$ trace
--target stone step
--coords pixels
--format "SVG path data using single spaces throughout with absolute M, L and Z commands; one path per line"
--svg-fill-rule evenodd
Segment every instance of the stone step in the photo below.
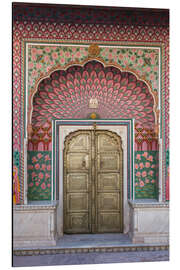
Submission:
M 133 244 L 127 234 L 112 234 L 85 234 L 65 235 L 57 241 L 56 246 L 50 246 L 52 247 L 45 246 L 39 247 L 25 248 L 27 247 L 19 248 L 15 248 L 12 253 L 16 256 L 25 256 L 40 255 L 61 254 L 80 253 L 103 252 L 118 252 L 141 251 L 154 251 L 165 250 L 169 249 L 169 245 L 165 244 L 166 245 L 160 244 Z

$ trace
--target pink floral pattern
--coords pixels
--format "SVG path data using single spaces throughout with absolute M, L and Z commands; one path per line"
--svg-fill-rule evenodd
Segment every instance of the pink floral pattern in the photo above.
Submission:
M 54 67 L 60 63 L 62 66 L 67 64 L 73 61 L 84 61 L 88 55 L 88 48 L 86 47 L 72 46 L 67 46 L 29 45 L 28 50 L 29 84 L 32 88 L 37 78 L 43 73 L 46 75 L 44 71 L 48 71 L 47 69 Z M 112 60 L 117 62 L 122 68 L 134 69 L 139 76 L 147 77 L 145 78 L 151 82 L 152 87 L 156 92 L 158 89 L 158 61 L 159 53 L 157 49 L 153 49 L 141 48 L 143 49 L 135 48 L 107 48 L 101 48 L 100 52 L 100 56 L 104 61 L 108 63 Z M 33 68 L 36 67 L 36 70 Z
M 158 175 L 157 170 L 158 166 L 157 151 L 144 151 L 146 152 L 141 151 L 137 151 L 135 155 L 135 197 L 138 198 L 156 198 L 157 196 L 157 179 Z
M 51 173 L 50 175 L 51 167 L 51 152 L 43 151 L 29 151 L 28 154 L 28 199 L 31 200 L 50 200 L 51 198 Z

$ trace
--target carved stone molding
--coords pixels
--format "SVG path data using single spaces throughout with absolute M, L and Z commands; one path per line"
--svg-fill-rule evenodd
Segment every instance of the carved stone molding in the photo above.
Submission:
M 168 203 L 164 202 L 157 202 L 159 201 L 155 202 L 149 201 L 149 202 L 145 200 L 143 200 L 140 202 L 129 200 L 128 202 L 131 207 L 134 208 L 169 208 L 169 203 L 167 202 Z
M 45 204 L 44 202 L 44 205 L 42 201 L 41 204 L 35 204 L 19 205 L 15 205 L 13 208 L 14 211 L 19 211 L 34 210 L 55 210 L 57 207 L 57 202 L 55 201 L 50 202 L 52 203 L 47 203 Z

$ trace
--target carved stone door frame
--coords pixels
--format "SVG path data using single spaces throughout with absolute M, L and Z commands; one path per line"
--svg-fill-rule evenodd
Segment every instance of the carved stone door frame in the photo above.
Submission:
M 122 142 L 123 156 L 123 214 L 123 233 L 128 233 L 130 224 L 129 217 L 129 210 L 130 212 L 128 201 L 130 199 L 134 199 L 134 192 L 133 188 L 134 184 L 134 144 L 133 146 L 134 138 L 133 129 L 134 125 L 134 121 L 129 119 L 129 120 L 70 120 L 54 120 L 53 127 L 53 164 L 54 172 L 53 176 L 54 188 L 54 200 L 58 200 L 57 215 L 57 228 L 58 236 L 63 236 L 63 158 L 64 142 L 67 135 L 74 131 L 87 129 L 89 130 L 93 129 L 94 122 L 96 121 L 97 129 L 102 130 L 108 130 L 114 132 L 121 137 Z

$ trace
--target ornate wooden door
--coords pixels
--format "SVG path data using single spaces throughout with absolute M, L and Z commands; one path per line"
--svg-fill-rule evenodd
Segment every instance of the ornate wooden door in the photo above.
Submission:
M 104 130 L 79 130 L 69 135 L 66 139 L 64 153 L 64 233 L 87 233 L 110 232 L 122 232 L 122 219 L 123 215 L 122 210 L 122 179 L 123 175 L 122 160 L 122 153 L 121 140 L 119 136 L 112 132 Z

